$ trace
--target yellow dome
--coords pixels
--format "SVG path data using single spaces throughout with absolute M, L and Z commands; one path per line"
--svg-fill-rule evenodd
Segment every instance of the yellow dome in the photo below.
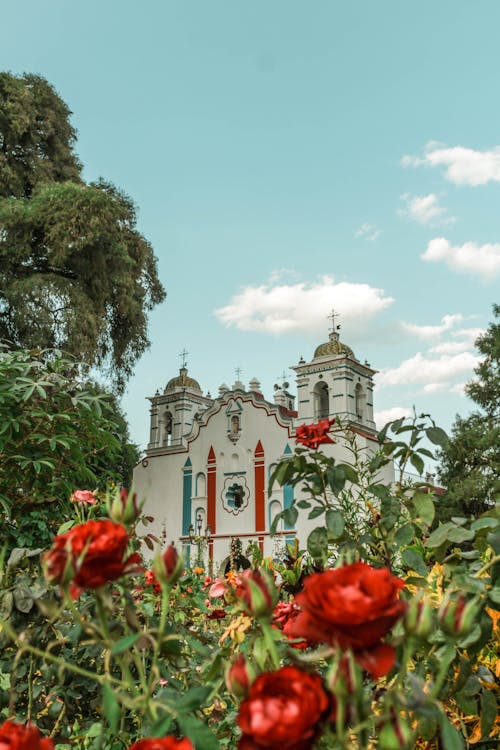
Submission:
M 330 340 L 316 347 L 313 358 L 315 359 L 327 356 L 333 356 L 344 355 L 356 358 L 351 348 L 339 341 L 338 334 L 330 334 Z
M 188 376 L 187 373 L 187 368 L 180 368 L 180 372 L 179 376 L 175 377 L 168 381 L 164 392 L 177 388 L 181 388 L 200 391 L 201 393 L 201 388 L 199 384 L 195 379 Z

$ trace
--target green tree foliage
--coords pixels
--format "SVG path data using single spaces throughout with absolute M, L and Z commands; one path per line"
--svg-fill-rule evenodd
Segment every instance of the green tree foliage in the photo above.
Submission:
M 156 261 L 151 244 L 136 230 L 136 212 L 133 202 L 113 185 L 103 181 L 87 184 L 81 178 L 81 165 L 72 151 L 76 134 L 69 122 L 70 111 L 47 81 L 37 76 L 25 75 L 19 78 L 3 72 L 0 77 L 0 337 L 12 342 L 15 347 L 61 348 L 73 354 L 89 368 L 93 366 L 107 369 L 118 389 L 122 389 L 137 360 L 148 346 L 147 313 L 166 296 L 158 277 Z
M 130 473 L 130 464 L 136 457 L 135 447 L 128 444 L 125 421 L 114 401 L 95 385 L 84 385 L 76 378 L 76 361 L 57 352 L 19 350 L 13 351 L 0 344 L 0 514 L 2 530 L 7 532 L 7 540 L 18 546 L 43 546 L 49 542 L 54 531 L 61 522 L 64 504 L 75 489 L 103 489 L 108 479 L 122 484 L 125 472 Z
M 483 358 L 475 371 L 477 378 L 466 385 L 466 392 L 480 408 L 465 418 L 457 417 L 453 427 L 450 441 L 441 453 L 440 480 L 447 489 L 447 493 L 437 507 L 440 520 L 445 520 L 455 515 L 476 516 L 490 508 L 500 494 L 500 306 L 494 305 L 494 320 L 483 335 L 477 340 L 476 345 Z

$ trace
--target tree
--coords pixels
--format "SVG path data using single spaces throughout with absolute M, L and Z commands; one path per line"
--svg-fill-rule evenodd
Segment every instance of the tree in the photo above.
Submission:
M 166 296 L 157 273 L 157 265 L 151 244 L 136 230 L 136 212 L 133 202 L 117 188 L 102 180 L 87 185 L 81 178 L 81 166 L 72 149 L 77 134 L 69 122 L 70 111 L 46 80 L 37 76 L 25 75 L 19 78 L 3 72 L 0 76 L 0 237 L 0 337 L 12 342 L 14 347 L 61 348 L 76 356 L 89 369 L 93 366 L 106 369 L 120 392 L 139 357 L 149 345 L 147 334 L 147 313 Z
M 50 541 L 53 531 L 60 523 L 64 503 L 75 489 L 104 489 L 110 480 L 118 484 L 127 483 L 131 461 L 137 460 L 137 449 L 129 443 L 126 423 L 114 399 L 94 384 L 83 383 L 78 379 L 76 361 L 57 352 L 19 350 L 13 351 L 0 343 L 0 514 L 3 529 L 7 528 L 7 535 L 20 547 L 30 542 L 40 547 Z
M 476 346 L 484 358 L 475 370 L 477 378 L 466 385 L 466 392 L 481 409 L 464 418 L 457 416 L 449 443 L 441 452 L 440 480 L 448 490 L 438 508 L 440 520 L 446 520 L 452 516 L 477 516 L 492 506 L 500 493 L 500 306 L 494 305 L 494 320 L 483 335 L 478 338 Z

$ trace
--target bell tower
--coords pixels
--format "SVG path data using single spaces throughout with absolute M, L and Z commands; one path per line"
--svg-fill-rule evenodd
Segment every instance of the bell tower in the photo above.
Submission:
M 183 438 L 190 434 L 199 416 L 212 405 L 213 399 L 203 395 L 199 382 L 188 375 L 186 359 L 188 352 L 184 349 L 181 355 L 182 361 L 178 376 L 169 380 L 162 394 L 157 391 L 154 397 L 149 398 L 151 403 L 150 418 L 150 441 L 148 445 L 148 451 L 168 448 L 182 443 Z
M 331 327 L 328 341 L 316 347 L 312 360 L 307 363 L 303 358 L 292 368 L 297 374 L 298 409 L 297 425 L 313 422 L 323 419 L 338 417 L 341 422 L 348 423 L 372 432 L 376 430 L 373 414 L 373 377 L 376 371 L 370 367 L 369 362 L 361 363 L 356 357 L 352 349 L 340 341 L 338 316 L 333 310 L 330 317 Z

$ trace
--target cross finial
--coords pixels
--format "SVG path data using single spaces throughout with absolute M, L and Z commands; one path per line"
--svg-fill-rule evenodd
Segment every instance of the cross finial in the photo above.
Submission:
M 184 348 L 180 354 L 179 355 L 182 359 L 182 368 L 185 368 L 187 363 L 187 355 L 190 353 Z
M 287 379 L 287 375 L 285 370 L 283 370 L 281 375 L 279 375 L 277 379 L 282 381 L 282 386 Z
M 235 370 L 236 377 L 239 382 L 242 372 L 243 372 L 241 367 L 236 367 Z
M 340 325 L 336 324 L 336 320 L 340 317 L 339 313 L 332 309 L 330 313 L 327 317 L 327 319 L 331 321 L 331 331 L 335 333 L 336 331 L 340 329 Z

